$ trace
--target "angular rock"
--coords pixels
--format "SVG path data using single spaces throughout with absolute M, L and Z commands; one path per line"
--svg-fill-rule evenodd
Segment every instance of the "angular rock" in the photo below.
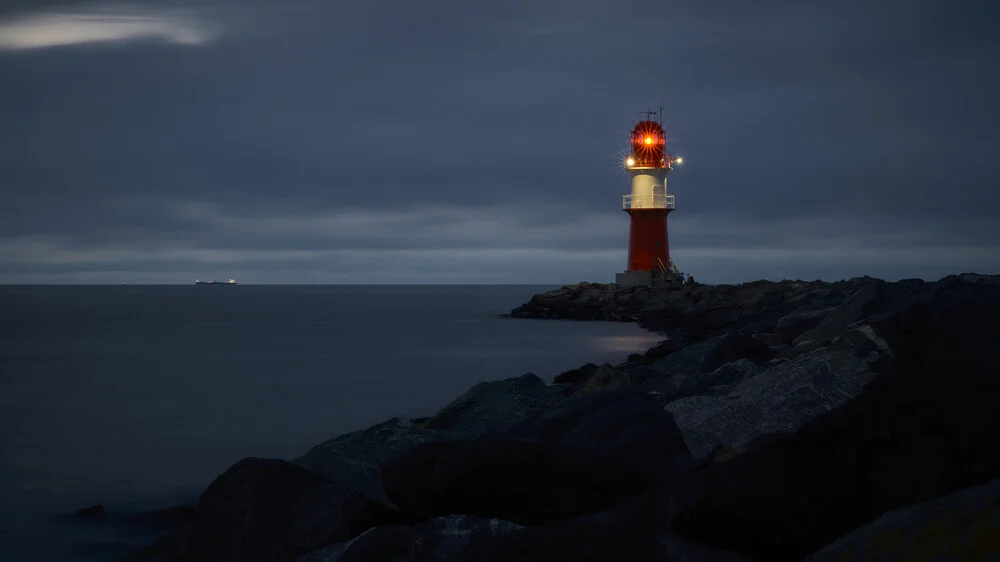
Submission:
M 585 395 L 609 389 L 625 387 L 630 385 L 629 374 L 617 370 L 609 364 L 603 364 L 589 377 L 580 393 L 581 395 Z
M 588 379 L 599 369 L 598 365 L 592 363 L 588 363 L 578 368 L 569 370 L 559 374 L 553 379 L 553 383 L 558 384 L 585 384 Z
M 443 408 L 426 422 L 426 427 L 433 430 L 447 430 L 450 437 L 472 437 L 481 434 L 490 428 L 516 422 L 519 418 L 532 411 L 549 406 L 564 400 L 561 392 L 557 392 L 547 386 L 544 381 L 534 374 L 527 374 L 518 377 L 497 381 L 479 383 L 460 397 Z
M 322 475 L 332 481 L 343 483 L 364 494 L 385 504 L 390 503 L 383 493 L 379 478 L 380 465 L 401 452 L 417 444 L 439 438 L 438 432 L 426 428 L 426 422 L 422 423 L 394 418 L 361 431 L 345 434 L 314 447 L 303 456 L 293 460 L 292 463 Z
M 844 560 L 877 560 L 887 562 L 902 562 L 921 559 L 950 560 L 1000 560 L 1000 480 L 994 480 L 986 484 L 962 490 L 940 498 L 890 511 L 869 524 L 848 534 L 807 558 L 805 562 L 832 562 Z
M 611 456 L 596 454 L 582 448 L 556 443 L 543 444 L 502 437 L 485 437 L 474 440 L 426 443 L 410 449 L 383 467 L 382 482 L 387 496 L 412 523 L 443 515 L 460 513 L 530 525 L 601 511 L 658 483 L 661 477 Z
M 564 403 L 556 407 L 532 414 L 516 425 L 502 431 L 498 435 L 536 441 L 543 444 L 554 443 L 585 448 L 595 453 L 610 456 L 634 466 L 642 467 L 669 481 L 691 465 L 692 460 L 681 433 L 671 415 L 664 410 L 665 397 L 632 388 L 610 390 Z
M 792 341 L 793 345 L 804 345 L 819 342 L 828 341 L 840 333 L 850 325 L 875 312 L 885 288 L 881 285 L 870 284 L 861 288 L 839 306 L 825 316 L 817 326 L 799 336 Z
M 672 505 L 672 528 L 687 539 L 737 551 L 758 560 L 799 560 L 888 511 L 941 496 L 1000 475 L 1000 408 L 1000 379 L 996 376 L 1000 358 L 1000 323 L 1000 285 L 959 283 L 930 287 L 904 311 L 872 322 L 891 350 L 875 367 L 879 373 L 855 399 L 799 428 L 794 434 L 772 439 L 728 461 L 704 466 L 686 477 Z M 683 431 L 684 416 L 677 416 Z M 760 381 L 760 374 L 746 383 Z
M 755 333 L 750 337 L 754 341 L 770 347 L 782 345 L 784 343 L 783 336 L 779 333 Z
M 790 342 L 804 333 L 818 326 L 821 321 L 833 311 L 837 307 L 831 307 L 815 310 L 802 310 L 791 313 L 781 317 L 776 323 L 775 330 L 782 337 L 784 342 Z
M 319 475 L 280 460 L 247 458 L 239 462 L 213 481 L 199 501 L 193 526 L 178 559 L 185 562 L 273 562 L 289 560 L 322 546 L 347 539 L 374 525 L 386 522 L 394 516 L 378 503 Z
M 842 405 L 860 393 L 876 374 L 871 366 L 879 357 L 858 357 L 853 346 L 846 341 L 838 345 L 810 352 L 785 362 L 769 365 L 763 371 L 744 379 L 722 395 L 712 396 L 696 395 L 677 399 L 667 404 L 666 410 L 672 414 L 683 435 L 688 448 L 695 458 L 703 457 L 718 445 L 740 446 L 760 436 L 772 433 L 789 433 L 821 415 Z

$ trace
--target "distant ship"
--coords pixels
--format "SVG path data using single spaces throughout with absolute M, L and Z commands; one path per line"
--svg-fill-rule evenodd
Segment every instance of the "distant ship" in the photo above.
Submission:
M 213 281 L 215 280 L 206 281 L 196 280 L 195 283 L 197 285 L 204 285 L 221 284 L 234 285 L 238 282 L 234 279 L 230 279 L 224 282 L 220 281 Z

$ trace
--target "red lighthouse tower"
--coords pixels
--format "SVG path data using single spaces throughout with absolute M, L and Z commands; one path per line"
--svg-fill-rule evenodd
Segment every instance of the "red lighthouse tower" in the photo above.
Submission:
M 667 229 L 667 216 L 675 207 L 674 195 L 668 194 L 666 178 L 674 163 L 680 163 L 681 159 L 665 153 L 666 140 L 662 123 L 651 119 L 657 112 L 645 112 L 646 117 L 635 126 L 630 137 L 631 152 L 626 161 L 626 169 L 631 177 L 631 193 L 623 197 L 622 209 L 630 215 L 630 224 L 628 260 L 626 272 L 616 275 L 616 283 L 624 285 L 650 285 L 653 281 L 655 272 L 667 270 L 671 267 Z

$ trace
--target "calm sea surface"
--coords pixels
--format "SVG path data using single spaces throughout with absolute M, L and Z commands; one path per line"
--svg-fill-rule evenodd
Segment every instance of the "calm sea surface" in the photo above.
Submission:
M 397 416 L 427 416 L 476 383 L 534 372 L 545 379 L 586 362 L 617 362 L 656 343 L 657 337 L 629 324 L 517 320 L 496 317 L 548 287 L 523 286 L 0 286 L 0 560 L 111 560 L 143 539 L 110 524 L 82 523 L 64 515 L 99 502 L 113 515 L 193 502 L 212 479 L 244 456 L 294 458 L 326 439 Z

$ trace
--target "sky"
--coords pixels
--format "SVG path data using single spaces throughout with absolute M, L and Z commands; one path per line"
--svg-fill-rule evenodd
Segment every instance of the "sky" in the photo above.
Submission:
M 853 0 L 820 3 L 797 0 L 382 0 L 375 2 L 331 0 L 127 1 L 117 2 L 6 0 L 0 4 L 0 283 L 179 283 L 233 277 L 242 283 L 539 283 L 610 282 L 627 264 L 628 217 L 620 208 L 630 180 L 622 167 L 630 131 L 642 112 L 663 105 L 669 152 L 685 159 L 668 176 L 678 209 L 669 215 L 670 254 L 680 269 L 707 283 L 737 283 L 760 279 L 926 278 L 964 272 L 1000 273 L 1000 111 L 1000 6 L 991 1 Z

